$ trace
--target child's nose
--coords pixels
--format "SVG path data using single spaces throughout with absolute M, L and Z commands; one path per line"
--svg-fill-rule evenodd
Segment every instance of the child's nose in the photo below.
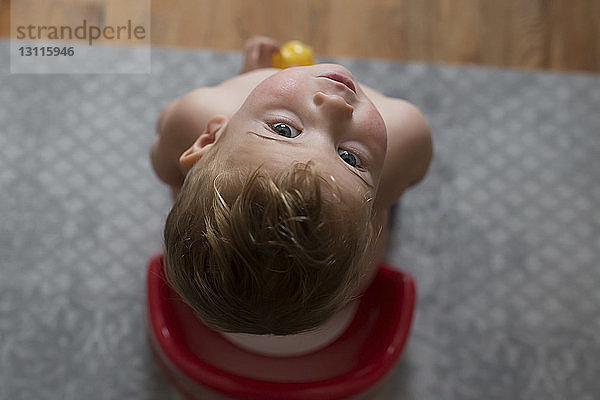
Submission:
M 351 105 L 347 103 L 345 99 L 340 96 L 336 95 L 329 95 L 319 91 L 313 97 L 314 104 L 323 109 L 329 117 L 348 119 L 352 117 L 353 111 L 354 109 Z

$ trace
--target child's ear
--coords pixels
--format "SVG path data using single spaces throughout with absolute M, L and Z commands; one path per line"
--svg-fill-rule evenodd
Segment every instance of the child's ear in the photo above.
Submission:
M 179 161 L 182 166 L 189 169 L 212 147 L 222 132 L 227 120 L 224 116 L 215 116 L 208 121 L 206 129 L 186 151 L 180 156 Z

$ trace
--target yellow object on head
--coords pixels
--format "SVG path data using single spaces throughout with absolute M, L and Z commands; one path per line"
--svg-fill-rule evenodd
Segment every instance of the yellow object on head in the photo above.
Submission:
M 293 40 L 283 44 L 280 49 L 280 52 L 273 55 L 272 58 L 272 63 L 273 67 L 282 69 L 294 66 L 305 66 L 314 64 L 312 49 L 311 47 L 297 40 Z

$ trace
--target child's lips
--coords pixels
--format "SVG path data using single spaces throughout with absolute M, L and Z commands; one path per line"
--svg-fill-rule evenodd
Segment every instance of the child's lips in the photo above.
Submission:
M 343 84 L 355 93 L 356 93 L 356 88 L 354 83 L 352 79 L 342 74 L 335 72 L 331 72 L 333 73 L 329 73 L 318 76 L 330 79 Z

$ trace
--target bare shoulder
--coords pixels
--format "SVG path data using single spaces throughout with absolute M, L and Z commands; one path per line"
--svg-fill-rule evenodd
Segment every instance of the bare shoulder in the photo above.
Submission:
M 183 182 L 185 175 L 179 166 L 179 156 L 195 141 L 205 128 L 208 121 L 215 111 L 209 99 L 213 96 L 212 89 L 208 87 L 194 90 L 179 98 L 172 101 L 162 110 L 156 126 L 156 136 L 151 146 L 150 155 L 154 171 L 161 180 L 172 187 L 179 187 Z
M 367 95 L 378 109 L 385 122 L 388 136 L 387 151 L 380 187 L 382 189 L 378 196 L 377 202 L 382 209 L 394 204 L 406 189 L 420 182 L 426 175 L 432 158 L 433 146 L 430 127 L 423 114 L 416 106 L 404 100 L 386 96 L 371 88 L 361 85 Z

